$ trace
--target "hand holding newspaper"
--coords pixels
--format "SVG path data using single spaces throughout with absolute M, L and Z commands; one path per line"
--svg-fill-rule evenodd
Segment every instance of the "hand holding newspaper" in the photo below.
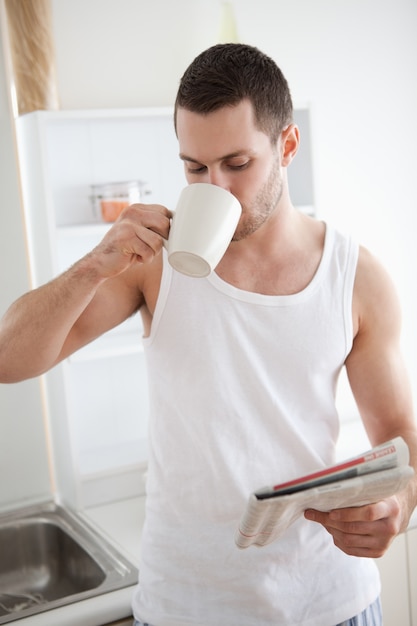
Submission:
M 279 538 L 290 525 L 308 508 L 324 511 L 373 503 L 390 496 L 403 489 L 414 474 L 414 470 L 409 465 L 409 452 L 407 444 L 400 436 L 347 461 L 285 483 L 260 489 L 250 495 L 246 508 L 235 536 L 236 545 L 240 548 L 245 548 L 251 545 L 261 546 L 266 545 Z

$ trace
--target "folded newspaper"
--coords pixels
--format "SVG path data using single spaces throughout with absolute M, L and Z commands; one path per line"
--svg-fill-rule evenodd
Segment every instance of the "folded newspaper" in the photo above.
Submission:
M 251 494 L 235 535 L 236 545 L 240 548 L 246 548 L 251 545 L 260 546 L 267 545 L 280 537 L 291 524 L 309 508 L 324 511 L 373 503 L 390 496 L 403 489 L 414 474 L 414 470 L 409 465 L 409 452 L 407 444 L 400 436 L 366 452 L 341 463 L 285 483 L 260 489 Z

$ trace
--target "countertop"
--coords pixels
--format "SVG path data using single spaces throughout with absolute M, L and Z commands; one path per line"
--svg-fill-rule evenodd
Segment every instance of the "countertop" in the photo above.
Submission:
M 112 542 L 132 563 L 138 567 L 140 553 L 141 539 L 141 531 L 143 526 L 145 514 L 145 497 L 143 496 L 110 503 L 92 508 L 87 508 L 84 513 L 85 518 L 89 523 L 98 527 L 108 540 Z

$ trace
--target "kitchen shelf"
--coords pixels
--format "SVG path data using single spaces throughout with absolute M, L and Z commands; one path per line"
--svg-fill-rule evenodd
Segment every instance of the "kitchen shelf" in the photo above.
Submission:
M 61 226 L 57 226 L 57 233 L 60 238 L 65 239 L 76 239 L 82 237 L 93 237 L 102 238 L 109 231 L 113 224 L 112 223 L 96 222 L 86 222 L 88 223 Z

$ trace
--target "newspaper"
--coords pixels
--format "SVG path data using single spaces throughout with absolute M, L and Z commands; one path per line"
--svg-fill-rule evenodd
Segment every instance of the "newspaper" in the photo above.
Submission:
M 407 444 L 401 437 L 397 437 L 366 452 L 341 463 L 285 483 L 260 489 L 251 494 L 235 535 L 236 545 L 240 548 L 246 548 L 251 545 L 262 546 L 277 540 L 293 522 L 308 508 L 324 511 L 340 508 L 369 504 L 390 496 L 403 489 L 414 474 L 414 470 L 409 465 L 409 452 Z

